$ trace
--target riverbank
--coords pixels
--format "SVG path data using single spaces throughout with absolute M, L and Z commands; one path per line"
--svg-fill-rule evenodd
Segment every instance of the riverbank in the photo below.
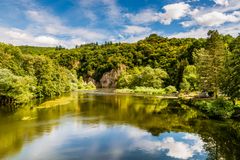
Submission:
M 114 92 L 117 93 L 138 93 L 150 95 L 165 95 L 169 96 L 169 95 L 173 96 L 177 96 L 177 92 L 175 87 L 171 86 L 169 86 L 165 88 L 161 88 L 145 87 L 136 87 L 132 89 L 127 88 L 119 89 L 115 89 Z
M 209 119 L 236 119 L 240 120 L 240 106 L 239 104 L 233 105 L 234 104 L 227 100 L 225 100 L 222 96 L 221 98 L 213 99 L 198 99 L 200 98 L 192 99 L 181 99 L 180 101 L 183 103 L 193 107 L 199 110 L 203 113 L 207 115 Z
M 170 94 L 156 94 L 159 93 L 157 89 L 150 89 L 141 93 L 139 89 L 137 93 L 133 90 L 129 89 L 98 89 L 96 90 L 91 89 L 87 90 L 79 90 L 73 93 L 79 93 L 92 95 L 104 96 L 104 95 L 108 96 L 121 95 L 119 96 L 130 95 L 140 97 L 151 97 L 155 99 L 172 99 L 176 101 L 178 101 L 179 104 L 183 104 L 187 105 L 192 108 L 196 109 L 204 114 L 207 119 L 219 119 L 223 120 L 228 119 L 240 119 L 240 100 L 239 102 L 238 100 L 236 105 L 234 105 L 229 101 L 223 98 L 214 99 L 212 98 L 197 98 L 196 93 L 187 95 L 181 94 L 172 93 Z M 69 103 L 72 99 L 72 97 L 68 99 L 67 93 L 66 95 L 49 99 L 43 100 L 42 99 L 42 103 L 38 103 L 38 108 L 47 108 L 58 105 L 62 104 Z M 31 105 L 31 107 L 33 106 L 35 105 Z
M 115 93 L 130 94 L 139 94 L 154 95 L 159 98 L 172 99 L 178 99 L 184 104 L 186 104 L 195 108 L 205 114 L 210 119 L 240 119 L 240 101 L 238 101 L 234 106 L 232 102 L 228 101 L 225 97 L 221 97 L 216 99 L 212 97 L 208 98 L 203 98 L 196 92 L 194 92 L 186 94 L 180 93 L 181 94 L 173 93 L 168 93 L 163 89 L 146 88 L 128 89 L 124 88 L 126 89 L 117 89 L 114 91 Z

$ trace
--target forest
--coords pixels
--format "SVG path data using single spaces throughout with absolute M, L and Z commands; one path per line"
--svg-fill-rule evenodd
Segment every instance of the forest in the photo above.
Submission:
M 91 89 L 104 87 L 101 84 L 103 76 L 110 72 L 117 73 L 117 75 L 111 74 L 107 79 L 112 79 L 114 85 L 108 86 L 116 88 L 118 92 L 137 92 L 165 95 L 171 94 L 186 95 L 193 93 L 204 93 L 209 97 L 217 98 L 222 97 L 229 100 L 234 106 L 240 96 L 240 34 L 237 38 L 230 35 L 222 35 L 216 30 L 209 30 L 207 38 L 168 38 L 153 34 L 146 38 L 135 43 L 118 43 L 106 42 L 103 44 L 94 43 L 81 45 L 76 45 L 75 48 L 67 49 L 61 46 L 53 47 L 15 46 L 8 44 L 0 43 L 0 99 L 1 103 L 6 103 L 10 102 L 19 103 L 25 103 L 35 98 L 52 97 L 60 95 L 64 93 L 80 89 Z

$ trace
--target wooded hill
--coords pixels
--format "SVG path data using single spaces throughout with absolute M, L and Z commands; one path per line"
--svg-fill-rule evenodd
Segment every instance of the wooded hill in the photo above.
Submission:
M 88 82 L 90 81 L 101 87 L 100 82 L 103 75 L 111 71 L 117 71 L 121 66 L 125 66 L 119 75 L 114 79 L 118 88 L 150 87 L 155 88 L 165 88 L 170 86 L 181 92 L 204 91 L 212 92 L 216 95 L 220 92 L 228 96 L 233 100 L 240 97 L 240 36 L 235 38 L 229 35 L 222 35 L 215 31 L 209 31 L 206 39 L 202 38 L 198 39 L 192 38 L 169 38 L 163 37 L 153 34 L 146 38 L 135 43 L 117 43 L 107 42 L 103 44 L 94 43 L 82 45 L 77 45 L 72 49 L 66 49 L 60 46 L 54 48 L 50 47 L 14 46 L 2 43 L 0 45 L 0 96 L 4 99 L 13 99 L 22 102 L 27 101 L 34 97 L 51 96 L 59 95 L 64 92 L 78 89 L 84 83 L 81 78 Z

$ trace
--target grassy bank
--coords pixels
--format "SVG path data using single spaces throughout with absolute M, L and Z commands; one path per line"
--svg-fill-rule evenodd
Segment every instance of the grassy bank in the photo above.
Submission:
M 118 93 L 138 93 L 152 95 L 170 95 L 176 93 L 176 91 L 175 87 L 171 86 L 169 86 L 165 88 L 161 88 L 145 87 L 134 87 L 133 89 L 125 88 L 121 89 L 117 89 L 113 92 Z
M 232 105 L 234 104 L 223 97 L 215 99 L 211 98 L 193 98 L 196 97 L 196 93 L 193 93 L 190 97 L 189 95 L 185 95 L 186 97 L 182 94 L 179 96 L 174 95 L 174 90 L 170 90 L 166 88 L 162 89 L 158 89 L 149 87 L 135 87 L 134 89 L 130 89 L 126 88 L 122 89 L 117 89 L 113 92 L 118 93 L 131 93 L 133 94 L 138 93 L 150 95 L 157 95 L 164 96 L 173 95 L 179 98 L 182 103 L 193 107 L 197 109 L 206 115 L 208 118 L 213 119 L 240 119 L 240 101 L 237 101 L 236 105 Z

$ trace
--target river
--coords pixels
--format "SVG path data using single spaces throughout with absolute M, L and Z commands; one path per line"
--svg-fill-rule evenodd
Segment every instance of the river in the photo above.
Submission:
M 81 159 L 92 160 L 145 159 L 159 159 L 163 160 L 180 159 L 236 159 L 240 159 L 240 122 L 232 121 L 219 121 L 206 119 L 204 115 L 191 107 L 181 104 L 176 100 L 172 99 L 162 99 L 158 97 L 151 96 L 131 95 L 117 94 L 99 91 L 94 91 L 90 92 L 78 92 L 63 96 L 37 105 L 33 103 L 17 108 L 1 107 L 0 118 L 0 159 L 13 160 L 74 160 Z

